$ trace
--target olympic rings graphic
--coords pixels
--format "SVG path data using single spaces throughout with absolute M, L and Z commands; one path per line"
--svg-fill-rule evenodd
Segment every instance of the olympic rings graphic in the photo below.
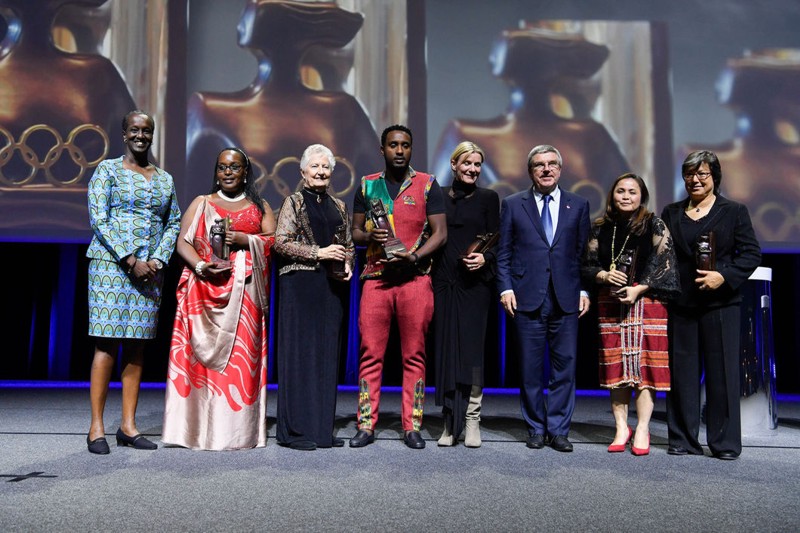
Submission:
M 24 130 L 18 142 L 8 130 L 0 126 L 0 138 L 5 138 L 6 142 L 0 150 L 0 184 L 11 187 L 20 187 L 32 184 L 40 171 L 44 171 L 47 183 L 51 186 L 58 187 L 73 185 L 80 182 L 85 175 L 87 170 L 94 168 L 105 158 L 108 153 L 110 145 L 106 132 L 99 126 L 92 124 L 82 124 L 71 130 L 65 142 L 59 132 L 53 127 L 43 124 L 36 124 Z M 99 157 L 89 162 L 82 148 L 75 143 L 77 137 L 84 132 L 89 132 L 98 136 L 103 148 L 102 152 Z M 36 152 L 28 143 L 32 134 L 42 131 L 48 133 L 54 138 L 54 144 L 41 160 Z M 19 179 L 11 179 L 4 174 L 3 168 L 11 162 L 15 152 L 19 152 L 22 158 L 30 169 L 27 175 Z M 80 169 L 76 175 L 63 179 L 58 178 L 53 174 L 52 167 L 57 164 L 64 152 L 68 154 L 71 160 Z
M 262 191 L 269 186 L 282 196 L 285 197 L 302 188 L 302 180 L 299 180 L 294 192 L 284 179 L 280 177 L 279 172 L 284 166 L 294 164 L 299 166 L 301 160 L 294 156 L 283 158 L 277 161 L 273 167 L 272 172 L 268 172 L 265 165 L 256 159 L 250 158 L 258 191 Z M 353 165 L 346 158 L 340 157 L 335 157 L 336 166 L 342 165 L 348 169 L 349 177 L 347 185 L 340 190 L 336 190 L 332 181 L 329 193 L 334 196 L 339 198 L 344 197 L 354 190 L 356 179 L 356 171 Z
M 604 208 L 604 203 L 605 193 L 602 187 L 597 183 L 587 179 L 583 179 L 574 184 L 570 189 L 570 191 L 583 197 L 590 201 L 590 205 L 594 204 L 593 200 L 596 194 L 596 204 L 598 207 L 594 212 L 589 214 L 592 217 L 596 217 L 600 215 Z
M 800 230 L 800 208 L 796 208 L 793 214 L 787 206 L 775 202 L 766 202 L 759 206 L 753 216 L 753 224 L 756 231 L 762 239 L 769 241 L 781 241 L 792 240 L 796 238 L 796 231 Z
M 518 189 L 511 184 L 503 181 L 498 181 L 491 184 L 488 188 L 498 193 L 501 198 L 512 194 L 518 192 Z
M 569 191 L 583 196 L 586 198 L 597 195 L 599 200 L 597 205 L 602 205 L 604 194 L 603 190 L 599 184 L 590 180 L 584 179 L 579 181 L 570 187 Z M 519 191 L 514 186 L 508 183 L 499 181 L 491 184 L 488 188 L 495 191 L 502 196 L 504 194 L 509 195 Z

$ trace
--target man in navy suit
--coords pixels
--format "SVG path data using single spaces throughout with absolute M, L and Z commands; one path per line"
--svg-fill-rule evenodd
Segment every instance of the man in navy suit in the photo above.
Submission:
M 577 353 L 578 319 L 589 310 L 589 296 L 581 287 L 580 266 L 590 227 L 588 202 L 584 198 L 558 188 L 563 159 L 557 149 L 549 145 L 540 145 L 533 148 L 528 155 L 528 172 L 533 182 L 532 188 L 504 198 L 501 206 L 500 241 L 497 257 L 498 285 L 502 305 L 517 327 L 521 377 L 521 409 L 529 431 L 526 446 L 538 450 L 547 443 L 556 451 L 569 452 L 574 448 L 567 437 L 575 401 L 575 376 Z M 546 346 L 550 356 L 550 385 L 544 383 Z M 544 388 L 550 389 L 545 402 Z

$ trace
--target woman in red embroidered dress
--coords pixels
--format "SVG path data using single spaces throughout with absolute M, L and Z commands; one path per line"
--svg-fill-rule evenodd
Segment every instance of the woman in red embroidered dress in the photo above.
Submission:
M 169 358 L 163 436 L 163 443 L 197 449 L 217 450 L 262 447 L 266 445 L 266 379 L 269 293 L 269 274 L 268 261 L 276 224 L 272 210 L 257 192 L 249 159 L 239 148 L 226 148 L 218 155 L 211 194 L 196 197 L 183 217 L 177 251 L 186 262 L 177 290 L 178 303 Z
M 600 335 L 600 385 L 609 389 L 616 430 L 615 438 L 608 448 L 609 452 L 623 452 L 630 440 L 633 455 L 648 455 L 650 447 L 649 424 L 654 407 L 655 391 L 668 391 L 670 387 L 667 332 L 667 310 L 663 302 L 679 293 L 677 267 L 671 236 L 663 221 L 646 208 L 649 196 L 645 182 L 636 174 L 628 173 L 617 178 L 608 193 L 605 214 L 593 223 L 582 271 L 586 287 L 595 284 L 598 288 L 597 304 Z M 634 388 L 636 392 L 637 427 L 635 433 L 628 425 L 628 408 Z

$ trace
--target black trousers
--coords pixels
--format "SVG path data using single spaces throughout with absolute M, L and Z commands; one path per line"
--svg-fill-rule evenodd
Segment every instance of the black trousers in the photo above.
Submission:
M 667 403 L 667 414 L 669 445 L 682 447 L 694 453 L 703 454 L 698 438 L 700 419 L 700 373 L 705 371 L 707 443 L 712 453 L 727 452 L 741 454 L 740 386 L 739 372 L 741 312 L 737 304 L 713 309 L 699 309 L 670 307 L 669 324 L 671 387 Z

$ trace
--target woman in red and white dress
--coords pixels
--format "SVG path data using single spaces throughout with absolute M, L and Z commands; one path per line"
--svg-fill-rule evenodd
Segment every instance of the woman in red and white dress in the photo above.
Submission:
M 239 148 L 226 148 L 219 153 L 215 166 L 215 175 L 211 193 L 195 198 L 183 217 L 177 250 L 186 263 L 177 290 L 177 308 L 170 351 L 162 441 L 166 444 L 196 449 L 218 450 L 262 447 L 266 445 L 266 397 L 269 285 L 269 256 L 276 224 L 272 210 L 256 191 L 250 159 Z M 227 261 L 220 260 L 213 247 L 224 243 L 231 252 Z M 222 234 L 219 230 L 227 219 L 228 229 Z

